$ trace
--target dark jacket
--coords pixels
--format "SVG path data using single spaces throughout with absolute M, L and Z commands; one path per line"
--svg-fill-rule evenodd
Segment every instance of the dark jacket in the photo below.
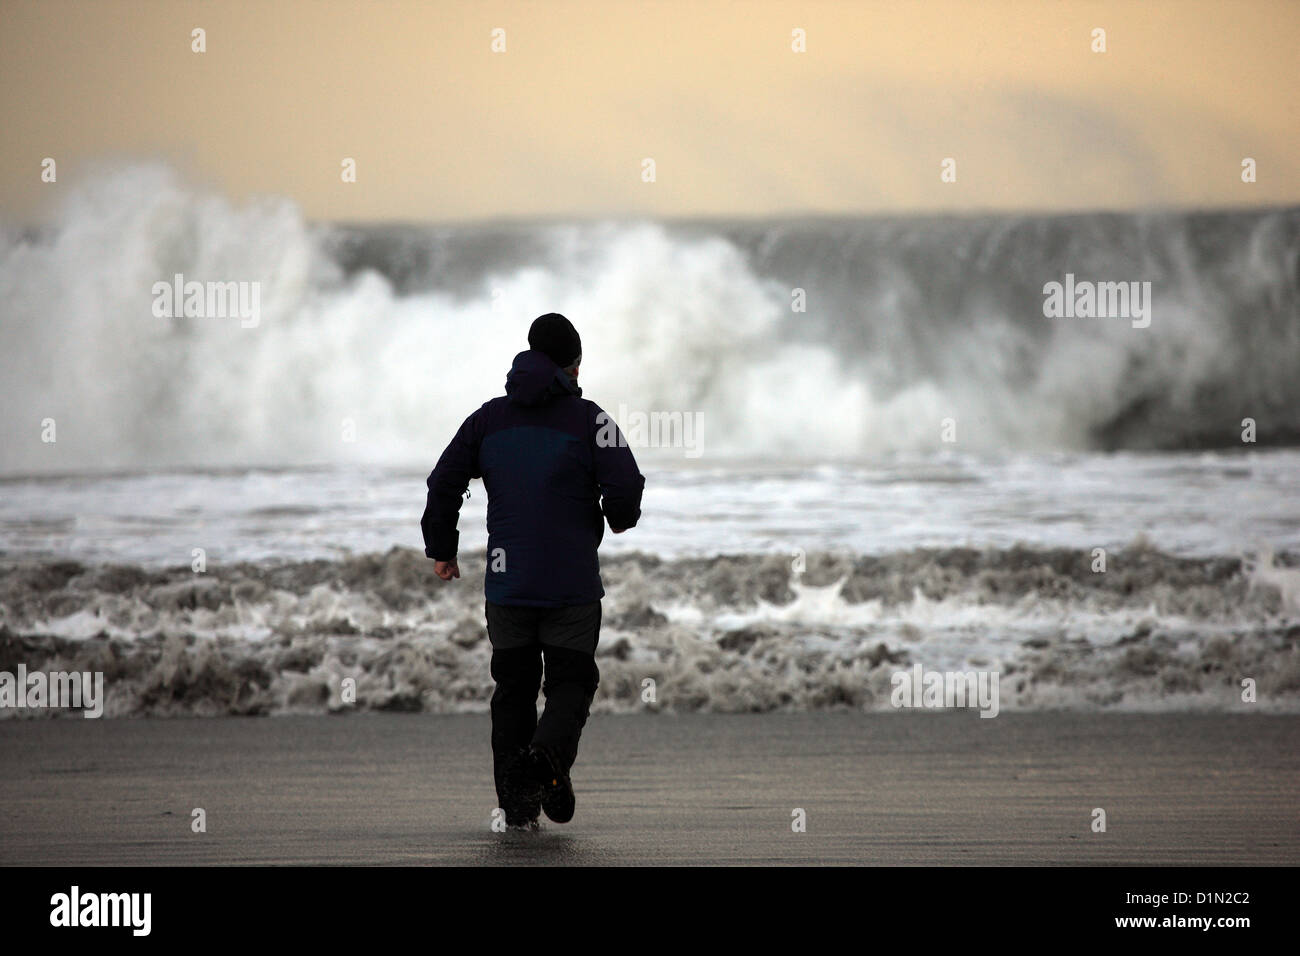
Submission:
M 540 351 L 519 352 L 506 379 L 506 395 L 488 401 L 466 419 L 429 476 L 427 504 L 421 523 L 427 557 L 447 561 L 457 557 L 459 509 L 470 478 L 482 478 L 487 492 L 488 566 L 484 579 L 487 600 L 495 604 L 549 607 L 569 606 L 597 601 L 604 595 L 597 554 L 606 518 L 612 528 L 627 529 L 638 523 L 644 479 L 620 431 L 595 403 L 582 399 L 577 382 Z

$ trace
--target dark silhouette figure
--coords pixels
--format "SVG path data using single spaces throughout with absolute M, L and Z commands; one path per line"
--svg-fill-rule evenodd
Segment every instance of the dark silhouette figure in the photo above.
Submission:
M 427 556 L 435 560 L 435 571 L 445 582 L 460 577 L 457 562 L 459 508 L 470 479 L 481 477 L 487 490 L 488 564 L 485 576 L 486 614 L 496 689 L 492 699 L 492 744 L 497 795 L 509 826 L 535 828 L 541 809 L 555 822 L 567 822 L 575 812 L 569 775 L 600 677 L 595 659 L 604 593 L 597 554 L 606 523 L 619 534 L 638 523 L 644 480 L 620 431 L 597 405 L 582 398 L 577 378 L 581 357 L 581 338 L 565 317 L 551 312 L 536 319 L 528 332 L 529 350 L 516 355 L 502 396 L 488 401 L 465 420 L 427 480 L 428 498 L 421 524 Z M 536 709 L 539 688 L 547 699 L 540 721 Z

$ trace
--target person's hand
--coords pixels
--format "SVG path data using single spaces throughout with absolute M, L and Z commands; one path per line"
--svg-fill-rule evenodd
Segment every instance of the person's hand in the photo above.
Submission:
M 435 561 L 434 568 L 435 574 L 444 581 L 448 581 L 454 578 L 459 578 L 460 574 L 457 562 L 455 559 L 448 561 Z

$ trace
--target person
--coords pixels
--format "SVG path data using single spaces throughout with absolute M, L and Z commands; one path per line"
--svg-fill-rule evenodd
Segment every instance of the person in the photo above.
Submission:
M 604 592 L 597 553 L 607 520 L 612 533 L 621 534 L 638 523 L 644 482 L 633 455 L 617 426 L 594 402 L 584 399 L 577 381 L 582 352 L 579 333 L 564 315 L 549 313 L 536 318 L 528 331 L 528 350 L 518 353 L 506 378 L 505 395 L 488 401 L 466 419 L 427 478 L 427 502 L 421 523 L 426 553 L 443 582 L 459 578 L 457 518 L 470 479 L 481 477 L 488 495 L 485 610 L 495 691 L 491 700 L 493 766 L 496 790 L 508 827 L 536 829 L 541 810 L 555 823 L 569 822 L 576 809 L 570 774 L 599 679 L 595 658 Z M 540 721 L 536 712 L 539 686 L 546 696 Z

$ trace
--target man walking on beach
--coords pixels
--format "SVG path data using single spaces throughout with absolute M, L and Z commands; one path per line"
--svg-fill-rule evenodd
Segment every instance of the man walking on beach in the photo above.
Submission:
M 434 572 L 445 582 L 460 576 L 457 561 L 459 508 L 470 479 L 481 477 L 487 490 L 488 563 L 485 576 L 486 614 L 495 691 L 491 703 L 495 784 L 508 826 L 534 829 L 541 809 L 556 823 L 569 822 L 576 806 L 569 775 L 599 679 L 595 659 L 604 593 L 597 554 L 606 519 L 613 533 L 621 533 L 638 522 L 644 479 L 618 427 L 595 403 L 583 399 L 577 382 L 582 341 L 570 321 L 556 312 L 537 317 L 528 332 L 529 349 L 516 355 L 505 385 L 506 395 L 488 401 L 466 419 L 427 479 L 427 504 L 421 523 L 426 556 L 435 560 Z M 547 702 L 539 721 L 536 707 L 539 687 Z

